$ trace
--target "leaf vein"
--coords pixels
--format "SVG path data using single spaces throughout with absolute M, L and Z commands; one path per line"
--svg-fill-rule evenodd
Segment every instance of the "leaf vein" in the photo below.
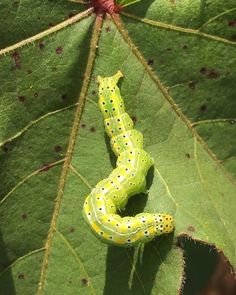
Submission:
M 200 165 L 198 160 L 197 151 L 197 141 L 198 140 L 194 139 L 194 157 L 196 165 L 196 166 L 202 186 L 206 192 L 212 204 L 215 209 L 215 211 L 223 225 L 228 236 L 230 241 L 232 242 L 232 245 L 234 249 L 234 253 L 235 252 L 235 248 L 234 243 L 229 232 L 227 227 L 223 219 L 219 213 L 217 207 L 216 207 L 214 202 L 205 184 L 201 171 Z
M 43 247 L 38 249 L 37 249 L 30 252 L 25 255 L 20 257 L 17 259 L 3 270 L 0 274 L 0 276 L 1 276 L 10 269 L 16 265 L 16 264 L 25 259 L 40 252 L 45 250 L 45 248 Z
M 220 123 L 225 123 L 236 122 L 236 118 L 221 118 L 217 119 L 211 119 L 198 121 L 194 122 L 191 124 L 193 128 L 194 127 L 195 127 L 199 125 L 209 124 Z
M 0 143 L 0 147 L 1 147 L 17 138 L 24 134 L 27 131 L 33 126 L 37 124 L 39 122 L 50 116 L 51 116 L 60 112 L 66 111 L 67 110 L 73 108 L 79 104 L 77 103 L 75 103 L 75 104 L 67 106 L 67 107 L 50 112 L 47 113 L 32 121 L 24 127 L 19 131 L 9 138 Z
M 9 54 L 11 52 L 17 49 L 30 44 L 47 36 L 64 28 L 77 22 L 85 17 L 90 15 L 93 11 L 93 8 L 92 8 L 87 9 L 87 10 L 72 17 L 67 20 L 60 23 L 51 28 L 44 31 L 28 38 L 21 41 L 15 44 L 1 50 L 0 51 L 0 56 L 3 55 Z
M 0 203 L 1 206 L 10 196 L 13 192 L 14 192 L 22 185 L 26 182 L 32 177 L 36 175 L 41 172 L 43 168 L 41 166 L 41 168 L 33 172 L 26 176 L 13 187 L 1 200 Z M 65 160 L 66 159 L 62 159 L 55 162 L 48 164 L 47 167 L 53 167 L 64 162 Z
M 87 179 L 76 170 L 72 164 L 70 164 L 70 168 L 76 176 L 82 180 L 84 182 L 86 186 L 92 190 L 93 187 L 92 186 Z
M 211 18 L 207 21 L 200 26 L 202 27 L 199 27 L 199 30 L 201 30 L 203 26 L 209 25 L 208 24 L 224 15 L 236 10 L 236 7 L 234 7 L 234 8 L 226 10 Z
M 88 286 L 90 286 L 93 292 L 93 294 L 96 294 L 95 290 L 92 283 L 87 271 L 86 270 L 84 264 L 79 257 L 75 250 L 68 241 L 62 233 L 56 228 L 55 227 L 55 231 L 58 235 L 63 241 L 66 245 L 70 251 L 76 259 L 79 264 L 79 265 L 87 278 L 89 279 L 89 283 Z
M 206 33 L 202 32 L 199 30 L 187 28 L 182 27 L 165 23 L 157 21 L 151 20 L 152 19 L 143 18 L 124 12 L 121 14 L 127 17 L 155 27 L 157 27 L 173 31 L 176 31 L 182 33 L 191 34 L 199 37 L 204 38 L 210 39 L 215 41 L 233 45 L 236 45 L 236 43 L 235 41 L 231 41 L 227 39 L 213 35 Z
M 185 209 L 186 208 L 180 207 L 180 206 L 176 201 L 171 193 L 171 192 L 167 183 L 163 177 L 160 172 L 156 167 L 155 165 L 154 167 L 156 172 L 157 172 L 165 187 L 167 192 L 167 196 L 173 201 L 176 207 L 177 208 L 181 209 L 190 216 L 195 219 L 198 223 L 199 224 L 206 230 L 206 226 L 199 221 L 192 213 Z

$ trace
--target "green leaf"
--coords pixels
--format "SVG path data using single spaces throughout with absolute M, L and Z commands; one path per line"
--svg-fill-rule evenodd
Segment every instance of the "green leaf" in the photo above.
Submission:
M 0 4 L 0 20 L 1 18 L 0 34 L 1 38 L 0 43 L 0 48 L 4 48 L 17 42 L 41 32 L 42 31 L 48 29 L 65 20 L 72 17 L 77 13 L 84 10 L 84 5 L 67 1 L 59 0 L 33 0 L 35 1 L 26 0 L 22 1 L 18 0 L 2 0 Z
M 191 62 L 197 67 L 198 55 L 208 51 L 208 46 L 216 50 L 215 55 L 225 46 L 227 54 L 223 61 L 233 60 L 234 44 L 202 35 L 154 25 L 147 25 L 139 19 L 123 15 L 121 21 L 117 15 L 103 17 L 92 14 L 92 10 L 85 7 L 84 11 L 41 33 L 42 26 L 27 30 L 27 36 L 23 34 L 23 28 L 18 27 L 20 39 L 7 39 L 6 44 L 13 46 L 0 51 L 1 108 L 0 125 L 0 180 L 0 215 L 1 219 L 0 246 L 0 294 L 121 294 L 177 294 L 183 278 L 183 260 L 182 251 L 176 244 L 179 237 L 185 235 L 208 245 L 214 245 L 226 255 L 234 268 L 236 264 L 235 249 L 236 205 L 234 199 L 236 191 L 235 185 L 212 155 L 189 122 L 177 108 L 170 95 L 178 102 L 190 93 L 174 87 L 168 94 L 159 79 L 167 86 L 175 86 L 181 68 L 186 78 L 192 71 L 188 67 Z M 133 214 L 143 211 L 152 212 L 167 212 L 174 215 L 176 227 L 173 235 L 163 236 L 146 245 L 141 254 L 135 249 L 125 249 L 104 245 L 91 233 L 82 216 L 82 208 L 85 197 L 100 179 L 107 177 L 113 168 L 114 158 L 104 131 L 102 117 L 97 105 L 97 85 L 95 81 L 97 75 L 113 75 L 119 68 L 125 76 L 120 84 L 121 92 L 125 100 L 127 111 L 136 123 L 135 127 L 144 134 L 145 148 L 155 160 L 155 166 L 148 175 L 149 191 L 148 197 L 143 195 L 131 198 L 126 213 Z M 146 17 L 153 16 L 174 26 L 172 4 L 167 7 L 166 1 L 143 1 L 130 7 L 129 12 L 136 12 L 137 17 L 146 12 Z M 169 41 L 176 47 L 186 44 L 198 47 L 177 62 L 172 52 L 168 63 L 175 69 L 175 79 L 154 60 L 154 56 L 160 56 L 159 50 L 169 47 Z M 197 16 L 199 4 L 191 5 L 189 10 L 182 2 L 175 15 L 179 25 L 194 29 L 199 20 L 185 24 L 191 14 Z M 210 95 L 207 77 L 201 88 L 202 94 Z M 48 12 L 53 2 L 44 1 L 41 7 Z M 62 14 L 55 10 L 52 14 L 58 22 Z M 67 13 L 67 7 L 61 8 L 57 5 L 59 11 Z M 33 36 L 16 44 L 10 42 Z M 126 30 L 140 48 L 134 45 Z M 233 86 L 224 96 L 231 95 Z M 155 72 L 147 65 L 146 60 L 152 65 Z M 222 1 L 221 9 L 228 9 Z M 200 48 L 200 42 L 207 47 Z M 79 11 L 83 5 L 78 4 Z M 210 17 L 206 14 L 204 21 Z
M 218 0 L 213 2 L 201 1 L 189 1 L 185 2 L 169 1 L 144 1 L 136 4 L 134 11 L 131 7 L 122 19 L 131 37 L 142 53 L 149 62 L 153 69 L 183 112 L 188 118 L 212 151 L 221 161 L 224 166 L 232 175 L 236 177 L 236 154 L 234 150 L 236 134 L 235 124 L 236 112 L 236 91 L 234 86 L 236 73 L 236 40 L 235 1 L 226 1 Z M 145 43 L 143 37 L 145 35 Z

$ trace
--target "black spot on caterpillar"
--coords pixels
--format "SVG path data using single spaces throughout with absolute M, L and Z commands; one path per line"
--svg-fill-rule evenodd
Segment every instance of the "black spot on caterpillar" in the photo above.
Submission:
M 169 233 L 173 231 L 173 219 L 170 215 L 157 213 L 153 214 L 149 213 L 143 213 L 139 214 L 134 217 L 121 217 L 116 211 L 124 209 L 129 198 L 134 195 L 146 191 L 146 176 L 150 168 L 154 162 L 150 156 L 143 148 L 143 135 L 137 130 L 133 129 L 134 124 L 131 118 L 125 111 L 124 103 L 117 85 L 119 78 L 123 76 L 119 70 L 114 76 L 102 78 L 98 75 L 99 91 L 99 106 L 104 117 L 104 123 L 106 132 L 110 138 L 111 147 L 117 157 L 116 167 L 111 173 L 107 179 L 100 181 L 87 197 L 84 204 L 83 214 L 93 233 L 104 242 L 119 246 L 133 246 L 139 243 L 145 243 L 164 233 Z

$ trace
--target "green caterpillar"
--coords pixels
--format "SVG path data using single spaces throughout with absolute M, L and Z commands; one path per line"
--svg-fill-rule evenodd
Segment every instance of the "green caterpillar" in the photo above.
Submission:
M 106 132 L 110 139 L 111 146 L 114 153 L 118 157 L 116 167 L 112 172 L 107 179 L 100 181 L 87 197 L 85 201 L 83 211 L 84 217 L 95 235 L 104 242 L 114 245 L 128 247 L 147 242 L 164 233 L 169 233 L 173 231 L 173 219 L 170 215 L 157 213 L 156 214 L 144 213 L 139 214 L 134 217 L 122 217 L 117 214 L 117 210 L 124 209 L 129 198 L 134 195 L 146 191 L 146 176 L 149 168 L 155 163 L 149 154 L 143 150 L 143 138 L 142 133 L 134 129 L 133 122 L 129 115 L 125 111 L 124 102 L 120 94 L 120 90 L 117 86 L 118 81 L 123 75 L 119 70 L 114 76 L 102 78 L 98 75 L 99 91 L 99 106 L 104 117 L 104 123 Z

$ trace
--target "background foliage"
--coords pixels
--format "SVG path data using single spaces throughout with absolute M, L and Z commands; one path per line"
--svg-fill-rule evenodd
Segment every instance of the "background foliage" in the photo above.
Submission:
M 129 7 L 121 13 L 120 18 L 107 16 L 102 19 L 91 12 L 85 4 L 63 1 L 15 1 L 3 0 L 0 5 L 0 15 L 3 20 L 0 26 L 0 101 L 0 168 L 0 216 L 1 220 L 0 237 L 0 294 L 55 294 L 177 294 L 183 278 L 183 253 L 181 247 L 186 249 L 187 277 L 184 292 L 194 294 L 202 288 L 217 262 L 216 249 L 223 252 L 235 268 L 235 251 L 235 192 L 234 177 L 236 173 L 235 154 L 235 67 L 236 23 L 234 1 L 143 1 Z M 146 245 L 142 253 L 138 254 L 137 249 L 126 250 L 101 244 L 90 232 L 81 215 L 84 198 L 98 181 L 108 175 L 113 168 L 115 160 L 104 132 L 102 118 L 97 106 L 97 94 L 96 75 L 113 75 L 119 68 L 125 75 L 120 85 L 127 109 L 140 131 L 144 133 L 145 149 L 155 158 L 155 167 L 149 172 L 148 181 L 150 191 L 148 196 L 141 195 L 132 199 L 125 213 L 132 214 L 142 211 L 165 211 L 175 215 L 176 225 L 174 235 L 163 237 Z M 201 276 L 196 282 L 194 263 L 191 253 L 198 253 Z M 196 240 L 198 244 L 178 238 L 186 236 Z M 212 260 L 208 271 L 204 265 L 210 262 L 206 259 Z

